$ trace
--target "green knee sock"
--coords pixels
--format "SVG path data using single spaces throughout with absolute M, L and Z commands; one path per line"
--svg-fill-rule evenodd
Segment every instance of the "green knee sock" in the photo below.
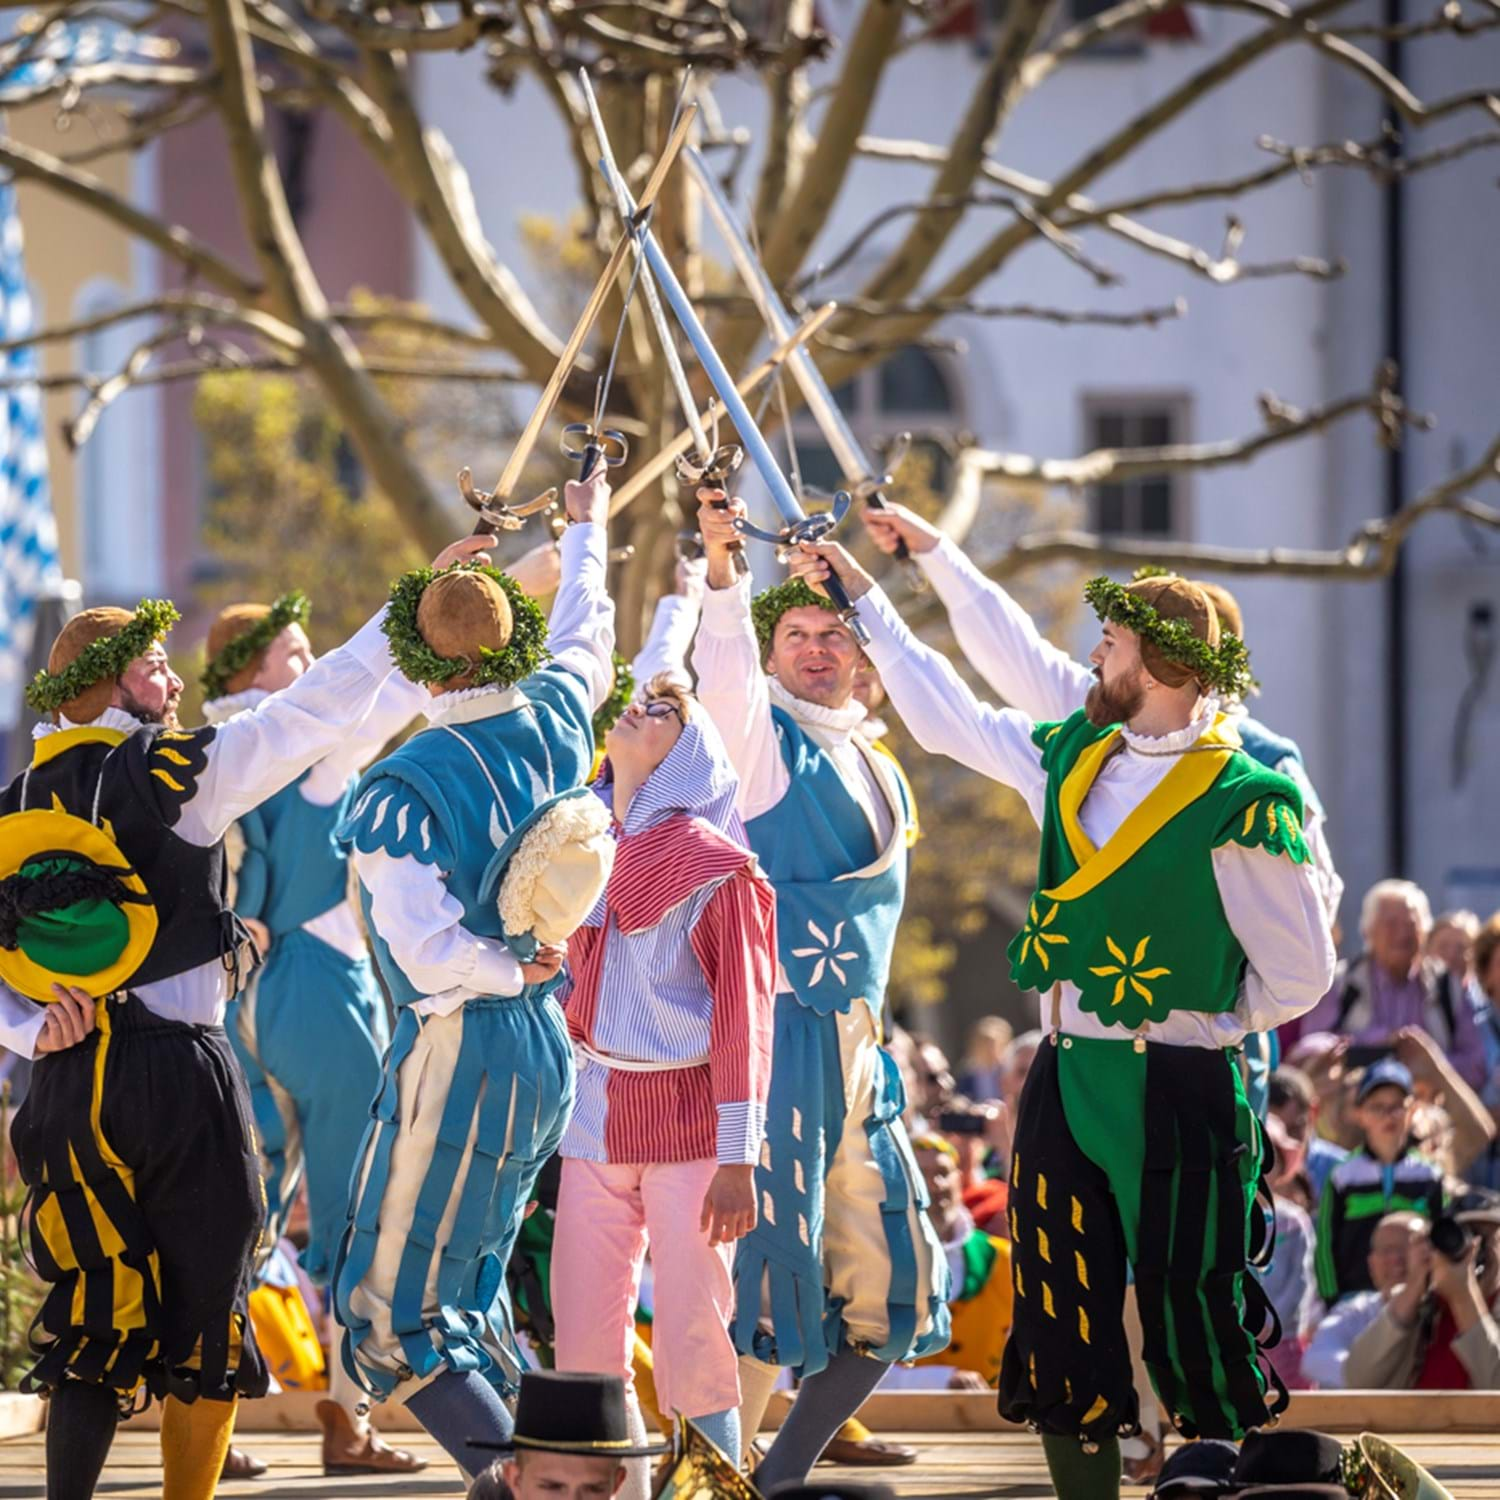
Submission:
M 1119 1444 L 1115 1438 L 1100 1444 L 1097 1453 L 1085 1453 L 1079 1439 L 1074 1436 L 1043 1435 L 1042 1443 L 1050 1475 L 1059 1500 L 1120 1500 L 1122 1468 Z

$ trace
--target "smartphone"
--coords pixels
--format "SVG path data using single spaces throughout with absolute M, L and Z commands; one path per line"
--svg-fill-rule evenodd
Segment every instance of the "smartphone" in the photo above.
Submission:
M 940 1133 L 950 1135 L 965 1135 L 980 1136 L 985 1133 L 988 1122 L 984 1116 L 963 1111 L 943 1111 L 938 1115 L 937 1125 Z
M 1345 1054 L 1345 1064 L 1351 1068 L 1367 1068 L 1379 1061 L 1394 1055 L 1393 1049 L 1389 1045 L 1377 1044 L 1356 1044 L 1349 1047 Z

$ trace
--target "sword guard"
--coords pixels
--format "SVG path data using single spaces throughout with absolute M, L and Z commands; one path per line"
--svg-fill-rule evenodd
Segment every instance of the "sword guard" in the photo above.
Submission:
M 456 477 L 462 499 L 478 514 L 474 534 L 498 536 L 501 532 L 519 530 L 528 517 L 556 507 L 558 492 L 554 486 L 530 501 L 514 506 L 496 501 L 492 493 L 477 488 L 473 482 L 472 471 L 465 466 Z
M 590 447 L 598 449 L 605 465 L 610 468 L 623 467 L 629 456 L 628 438 L 619 430 L 595 428 L 590 423 L 570 423 L 563 428 L 560 440 L 561 452 L 572 461 L 582 462 Z
M 744 449 L 736 444 L 723 444 L 715 447 L 707 456 L 683 454 L 674 459 L 674 468 L 680 482 L 688 486 L 718 488 L 738 470 L 744 459 Z

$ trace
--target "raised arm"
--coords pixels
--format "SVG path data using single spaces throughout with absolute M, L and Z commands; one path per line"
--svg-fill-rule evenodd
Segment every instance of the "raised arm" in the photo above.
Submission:
M 790 781 L 772 720 L 768 685 L 750 612 L 751 581 L 748 575 L 736 578 L 729 544 L 739 539 L 728 522 L 745 507 L 736 499 L 724 513 L 703 505 L 699 517 L 708 563 L 708 583 L 691 663 L 698 680 L 697 695 L 719 731 L 740 781 L 739 810 L 746 820 L 768 811 L 783 797 Z
M 291 686 L 267 697 L 254 708 L 213 729 L 158 739 L 148 757 L 147 785 L 176 833 L 194 844 L 215 843 L 238 817 L 260 804 L 345 743 L 369 715 L 380 691 L 395 669 L 383 628 L 384 609 L 342 646 L 325 655 Z M 469 537 L 447 548 L 436 561 L 439 566 L 465 559 L 487 558 L 485 537 Z
M 299 790 L 308 802 L 318 806 L 332 805 L 344 795 L 351 779 L 373 761 L 387 743 L 419 714 L 423 703 L 429 696 L 426 687 L 411 682 L 399 673 L 392 673 L 377 693 L 374 704 L 364 721 L 329 755 L 313 767 Z
M 979 675 L 1005 703 L 1040 721 L 1062 720 L 1082 705 L 1094 678 L 1091 669 L 1042 637 L 1028 613 L 1002 587 L 982 573 L 956 543 L 904 506 L 890 505 L 880 509 L 864 508 L 862 518 L 879 548 L 894 554 L 898 541 L 905 541 L 946 608 L 960 648 Z
M 593 712 L 606 700 L 612 688 L 615 633 L 614 604 L 606 589 L 607 550 L 606 527 L 610 491 L 602 465 L 585 485 L 569 480 L 564 491 L 570 523 L 560 542 L 561 577 L 550 620 L 548 644 L 552 654 L 552 666 L 565 669 L 584 680 Z
M 656 676 L 665 676 L 674 683 L 691 692 L 694 679 L 686 664 L 699 623 L 706 580 L 706 563 L 702 560 L 680 559 L 676 566 L 676 591 L 658 599 L 649 633 L 631 668 L 639 691 Z
M 804 543 L 791 561 L 791 571 L 819 589 L 831 569 L 839 574 L 852 598 L 866 602 L 861 614 L 873 637 L 866 649 L 890 699 L 912 736 L 925 750 L 945 755 L 1021 793 L 1037 821 L 1041 821 L 1046 778 L 1041 766 L 1041 753 L 1032 742 L 1033 720 L 1019 710 L 995 708 L 980 701 L 942 654 L 927 646 L 911 632 L 885 594 L 840 545 Z

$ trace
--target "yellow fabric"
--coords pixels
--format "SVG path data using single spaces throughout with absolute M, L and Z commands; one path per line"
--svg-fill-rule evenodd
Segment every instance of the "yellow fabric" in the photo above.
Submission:
M 74 729 L 58 731 L 34 742 L 31 766 L 38 767 L 75 746 L 87 743 L 103 743 L 116 746 L 127 737 L 123 731 L 101 727 L 83 726 Z
M 61 809 L 36 809 L 10 814 L 0 821 L 0 881 L 14 875 L 26 864 L 42 854 L 69 853 L 100 866 L 129 869 L 129 863 L 109 832 Z M 150 901 L 124 903 L 129 935 L 125 948 L 114 963 L 94 974 L 74 974 L 50 970 L 33 961 L 22 949 L 0 949 L 0 980 L 30 999 L 43 1003 L 56 1001 L 51 986 L 56 982 L 82 989 L 96 999 L 122 989 L 147 956 L 156 937 L 159 919 Z M 121 877 L 123 885 L 134 894 L 149 895 L 140 877 L 133 872 Z
M 1182 755 L 1157 785 L 1128 816 L 1102 850 L 1096 849 L 1078 820 L 1082 804 L 1119 737 L 1119 730 L 1085 749 L 1068 774 L 1059 793 L 1059 809 L 1068 843 L 1081 868 L 1059 886 L 1043 893 L 1049 900 L 1064 901 L 1076 899 L 1096 887 L 1121 867 L 1172 819 L 1211 787 L 1241 742 L 1231 722 L 1222 713 L 1188 753 Z
M 632 1363 L 634 1391 L 643 1413 L 663 1435 L 670 1437 L 673 1431 L 672 1424 L 665 1421 L 660 1411 L 654 1380 L 654 1356 L 649 1340 L 650 1324 L 637 1324 L 633 1342 Z
M 1011 1247 L 1008 1241 L 990 1235 L 991 1246 L 997 1251 L 987 1280 L 972 1298 L 950 1302 L 952 1333 L 947 1348 L 916 1362 L 920 1364 L 956 1368 L 977 1373 L 992 1387 L 997 1386 L 1004 1352 L 1013 1320 L 1013 1303 Z
M 78 1271 L 69 1318 L 77 1327 L 84 1324 L 90 1276 L 109 1275 L 112 1288 L 112 1326 L 122 1344 L 125 1335 L 145 1326 L 145 1282 L 140 1272 L 124 1263 L 125 1240 L 84 1178 L 77 1157 L 69 1146 L 70 1180 L 80 1185 L 106 1264 L 102 1269 L 83 1273 L 55 1193 L 47 1196 L 36 1213 L 36 1227 L 50 1255 L 63 1272 Z M 97 1008 L 98 1040 L 90 1108 L 90 1127 L 101 1159 L 119 1178 L 131 1200 L 135 1199 L 135 1175 L 113 1150 L 102 1129 L 100 1113 L 107 1054 L 111 1036 L 110 1014 L 107 1004 Z M 160 1266 L 156 1251 L 149 1253 L 148 1269 L 156 1295 L 160 1296 Z M 131 1392 L 139 1389 L 141 1382 L 137 1381 Z M 113 1357 L 105 1370 L 113 1368 Z M 56 1189 L 65 1185 L 49 1183 Z
M 249 1313 L 258 1344 L 273 1376 L 286 1389 L 326 1389 L 328 1383 L 325 1360 L 315 1326 L 299 1288 L 264 1285 L 254 1288 L 249 1297 Z
M 917 803 L 914 790 L 907 774 L 893 751 L 882 740 L 873 742 L 871 748 L 887 758 L 893 766 L 906 796 L 909 813 L 905 836 L 907 847 L 913 847 L 921 836 L 921 831 Z
M 169 1396 L 164 1399 L 160 1435 L 163 1470 L 162 1500 L 213 1500 L 230 1444 L 238 1403 L 200 1399 L 188 1404 Z

